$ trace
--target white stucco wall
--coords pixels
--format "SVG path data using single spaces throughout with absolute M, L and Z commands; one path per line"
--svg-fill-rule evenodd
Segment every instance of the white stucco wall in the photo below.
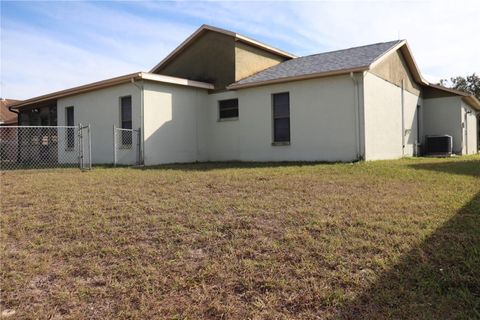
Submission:
M 92 162 L 96 164 L 108 164 L 113 163 L 113 125 L 120 126 L 120 97 L 132 95 L 132 125 L 135 130 L 141 126 L 140 122 L 140 90 L 132 84 L 128 83 L 63 98 L 57 100 L 57 122 L 60 127 L 66 124 L 65 107 L 74 106 L 74 121 L 76 125 L 80 123 L 86 125 L 91 124 L 92 146 Z M 131 158 L 136 155 L 130 150 L 119 150 L 117 157 L 120 163 L 131 163 Z M 63 152 L 61 145 L 66 138 L 59 136 L 59 152 Z
M 240 160 L 245 161 L 350 161 L 358 159 L 357 151 L 365 151 L 365 160 L 390 159 L 413 155 L 417 138 L 417 105 L 421 105 L 421 135 L 449 134 L 453 136 L 454 152 L 461 153 L 467 150 L 462 145 L 468 141 L 468 153 L 477 153 L 477 123 L 473 112 L 467 116 L 466 129 L 462 129 L 465 112 L 471 109 L 457 97 L 422 99 L 408 91 L 404 91 L 404 105 L 405 147 L 402 153 L 402 139 L 401 88 L 367 72 L 360 81 L 360 137 L 357 138 L 355 111 L 355 92 L 353 82 L 349 75 L 299 81 L 210 94 L 204 89 L 147 81 L 136 83 L 144 86 L 144 145 L 146 165 L 180 162 Z M 92 132 L 92 159 L 94 164 L 113 163 L 113 125 L 120 126 L 120 97 L 131 95 L 133 128 L 141 128 L 140 112 L 141 96 L 139 87 L 128 83 L 60 99 L 57 103 L 58 125 L 65 125 L 65 108 L 73 105 L 75 123 L 90 124 Z M 291 144 L 282 146 L 273 146 L 272 93 L 290 92 L 290 122 Z M 218 100 L 239 98 L 239 118 L 232 121 L 218 121 Z M 132 163 L 137 154 L 131 150 L 118 150 L 117 157 L 119 163 Z M 65 137 L 59 136 L 59 152 L 65 152 Z M 360 150 L 357 150 L 357 139 L 360 139 Z
M 462 125 L 461 104 L 461 98 L 457 96 L 450 97 L 447 97 L 424 99 L 424 108 L 423 112 L 424 124 L 424 135 L 442 135 L 446 134 L 452 136 L 453 150 L 454 153 L 461 154 L 463 149 Z
M 205 161 L 209 158 L 205 139 L 206 131 L 205 127 L 207 90 L 183 86 L 145 81 L 144 88 L 145 150 L 145 165 L 152 165 L 166 163 Z
M 404 156 L 413 156 L 415 153 L 415 148 L 417 137 L 417 105 L 422 105 L 422 99 L 404 89 L 404 111 L 405 147 L 403 150 L 402 139 L 402 89 L 399 87 L 371 73 L 367 72 L 364 77 L 364 106 L 365 128 L 365 160 L 394 159 Z
M 476 114 L 475 110 L 462 101 L 462 122 L 464 123 L 463 128 L 463 147 L 462 154 L 475 154 L 478 152 L 477 147 L 478 149 L 477 140 L 477 121 Z
M 351 161 L 357 159 L 355 134 L 354 85 L 349 75 L 292 82 L 238 90 L 233 92 L 227 92 L 209 95 L 208 100 L 207 139 L 209 147 L 209 161 L 230 160 L 253 161 Z M 290 122 L 291 144 L 286 146 L 272 146 L 272 93 L 290 92 Z M 239 119 L 232 121 L 218 121 L 218 100 L 236 97 L 239 99 Z

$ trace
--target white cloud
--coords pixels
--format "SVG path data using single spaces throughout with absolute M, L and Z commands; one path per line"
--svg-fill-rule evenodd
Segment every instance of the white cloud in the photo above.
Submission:
M 73 86 L 107 77 L 129 72 L 138 71 L 138 65 L 126 63 L 113 57 L 101 53 L 93 52 L 55 40 L 33 29 L 23 29 L 8 31 L 2 40 L 4 48 L 2 71 L 2 76 L 4 83 L 4 89 L 9 97 L 25 97 L 26 92 L 29 96 L 36 95 Z M 25 48 L 27 43 L 29 48 Z M 95 75 L 95 80 L 91 77 Z
M 440 1 L 406 2 L 386 2 L 324 3 L 318 3 L 294 7 L 297 15 L 301 17 L 302 27 L 312 30 L 319 30 L 325 32 L 316 40 L 333 49 L 377 42 L 397 39 L 399 32 L 401 38 L 408 40 L 418 64 L 421 70 L 436 78 L 467 74 L 480 71 L 480 42 L 472 40 L 478 37 L 478 18 L 480 14 L 480 2 L 464 2 L 458 1 L 444 2 Z
M 36 25 L 27 18 L 14 20 L 2 13 L 1 72 L 2 91 L 0 95 L 13 98 L 26 98 L 122 74 L 143 70 L 148 70 L 172 50 L 201 24 L 207 23 L 241 33 L 298 55 L 303 55 L 395 39 L 399 36 L 408 40 L 418 64 L 423 73 L 436 80 L 480 71 L 480 43 L 477 39 L 480 2 L 444 1 L 372 1 L 358 2 L 330 1 L 326 2 L 230 2 L 226 3 L 198 2 L 138 2 L 121 5 L 109 3 L 36 3 L 28 6 L 29 10 L 42 19 L 42 24 Z
M 147 71 L 195 29 L 180 23 L 172 23 L 163 21 L 153 22 L 128 13 L 102 8 L 83 3 L 67 4 L 76 13 L 69 16 L 60 10 L 66 10 L 66 6 L 52 7 L 36 6 L 34 12 L 53 24 L 51 28 L 45 28 L 10 20 L 2 15 L 1 82 L 1 97 L 23 99 L 136 71 Z
M 464 75 L 474 72 L 480 72 L 480 42 L 472 40 L 478 37 L 478 18 L 480 14 L 480 1 L 429 1 L 355 1 L 299 2 L 244 2 L 208 3 L 179 3 L 173 8 L 165 8 L 163 4 L 149 3 L 150 9 L 173 13 L 180 11 L 185 15 L 199 19 L 204 23 L 219 25 L 273 44 L 299 55 L 303 55 L 367 44 L 398 39 L 407 39 L 422 71 L 431 75 L 432 79 L 436 79 L 459 75 Z

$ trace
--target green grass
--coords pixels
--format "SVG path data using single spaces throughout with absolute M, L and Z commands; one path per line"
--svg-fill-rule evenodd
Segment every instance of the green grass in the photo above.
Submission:
M 350 164 L 266 163 L 215 163 L 163 166 L 145 169 L 125 168 L 95 168 L 89 172 L 70 169 L 1 172 L 1 265 L 1 308 L 15 311 L 14 319 L 132 319 L 465 319 L 480 318 L 480 156 L 444 159 L 409 159 Z

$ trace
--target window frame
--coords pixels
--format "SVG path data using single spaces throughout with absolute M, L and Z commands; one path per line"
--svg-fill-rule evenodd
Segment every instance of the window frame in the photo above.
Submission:
M 125 129 L 130 130 L 132 131 L 128 131 L 120 130 L 120 147 L 123 149 L 129 149 L 133 147 L 133 100 L 132 95 L 127 95 L 123 96 L 119 96 L 119 128 L 121 129 Z M 123 106 L 122 101 L 126 98 L 130 98 L 130 119 L 129 121 L 125 121 L 123 118 Z M 124 128 L 124 122 L 131 122 L 130 123 L 130 128 Z
M 290 108 L 291 104 L 290 101 L 290 92 L 288 91 L 283 91 L 281 92 L 272 93 L 271 96 L 271 107 L 272 129 L 272 146 L 287 146 L 291 145 L 291 139 L 292 141 L 291 132 L 291 112 Z M 288 117 L 275 117 L 275 96 L 280 95 L 282 94 L 287 94 L 288 96 Z M 276 137 L 275 132 L 275 120 L 280 119 L 286 119 L 284 118 L 288 118 L 288 141 L 276 141 L 275 138 Z
M 75 148 L 75 128 L 70 128 L 75 126 L 75 110 L 74 106 L 68 106 L 64 108 L 65 112 L 65 124 L 68 128 L 66 130 L 66 134 L 65 139 L 66 137 L 65 149 L 68 150 L 74 150 Z M 72 124 L 69 123 L 69 110 L 73 111 L 72 112 Z
M 237 98 L 228 98 L 230 99 L 226 99 L 218 100 L 217 105 L 217 121 L 221 122 L 226 121 L 235 121 L 239 119 L 239 99 Z M 221 103 L 227 101 L 233 101 L 231 100 L 236 100 L 237 102 L 236 111 L 237 109 L 237 116 L 233 117 L 226 117 L 222 118 L 221 115 Z M 231 107 L 226 110 L 235 110 L 235 109 Z

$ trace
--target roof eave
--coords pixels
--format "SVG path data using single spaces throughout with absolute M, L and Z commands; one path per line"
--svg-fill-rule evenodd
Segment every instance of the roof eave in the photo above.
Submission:
M 400 49 L 405 59 L 413 74 L 414 79 L 420 84 L 429 84 L 429 80 L 428 82 L 425 78 L 424 79 L 417 64 L 414 58 L 411 50 L 409 45 L 407 41 L 406 40 L 404 44 Z
M 470 95 L 462 97 L 462 100 L 473 108 L 477 111 L 480 111 L 480 102 L 476 97 L 472 95 Z
M 406 40 L 401 40 L 398 44 L 394 46 L 384 53 L 379 57 L 371 64 L 370 63 L 369 69 L 372 69 L 380 63 L 387 59 L 390 55 L 398 50 L 400 50 L 415 80 L 418 84 L 422 85 L 428 85 L 429 83 L 421 74 L 420 70 L 414 58 L 410 48 Z
M 450 93 L 454 95 L 460 96 L 462 100 L 478 111 L 480 111 L 480 100 L 473 95 L 469 93 L 455 89 L 451 88 L 448 88 L 440 85 L 429 83 L 428 82 L 427 86 L 435 89 Z
M 200 27 L 186 39 L 170 53 L 162 60 L 149 71 L 149 73 L 153 73 L 162 67 L 188 47 L 189 44 L 201 35 L 204 31 L 211 31 L 219 33 L 233 37 L 237 41 L 241 41 L 251 45 L 262 49 L 277 55 L 283 56 L 286 58 L 296 58 L 297 56 L 276 48 L 270 46 L 263 43 L 239 34 L 223 29 L 204 24 Z
M 208 30 L 220 33 L 234 37 L 236 41 L 240 41 L 265 50 L 278 55 L 283 56 L 286 58 L 296 58 L 297 56 L 288 52 L 271 46 L 264 43 L 243 35 L 224 29 L 204 24 L 201 28 L 203 27 L 203 30 Z
M 450 88 L 445 87 L 440 85 L 429 83 L 428 82 L 428 86 L 433 88 L 447 92 L 458 95 L 463 96 L 469 96 L 471 95 L 467 93 L 456 89 Z
M 290 59 L 297 58 L 297 56 L 295 55 L 282 50 L 268 45 L 261 42 L 244 36 L 239 34 L 235 34 L 235 40 L 240 41 L 251 45 L 262 49 L 271 53 L 285 57 Z
M 175 77 L 154 74 L 142 72 L 137 72 L 135 73 L 129 74 L 122 76 L 92 83 L 64 90 L 59 91 L 44 95 L 21 101 L 10 105 L 11 109 L 16 109 L 36 103 L 38 103 L 83 93 L 100 89 L 130 82 L 137 80 L 146 80 L 169 84 L 179 85 L 200 88 L 209 90 L 215 88 L 212 84 Z
M 195 87 L 205 89 L 212 90 L 215 88 L 213 84 L 198 81 L 181 78 L 174 77 L 162 75 L 151 73 L 142 72 L 140 76 L 144 80 L 148 80 L 165 83 L 182 85 L 184 86 Z
M 132 80 L 139 79 L 142 73 L 140 72 L 130 74 L 100 81 L 76 87 L 55 92 L 43 95 L 15 103 L 9 106 L 13 109 L 17 109 L 21 107 L 29 105 L 33 103 L 38 103 L 56 99 L 62 97 L 69 96 L 98 89 L 128 82 Z
M 255 87 L 288 82 L 313 79 L 347 74 L 354 72 L 362 72 L 368 70 L 369 66 L 364 66 L 360 67 L 353 68 L 340 70 L 303 75 L 287 77 L 264 81 L 260 81 L 256 82 L 241 84 L 232 84 L 226 87 L 229 90 L 234 90 Z

